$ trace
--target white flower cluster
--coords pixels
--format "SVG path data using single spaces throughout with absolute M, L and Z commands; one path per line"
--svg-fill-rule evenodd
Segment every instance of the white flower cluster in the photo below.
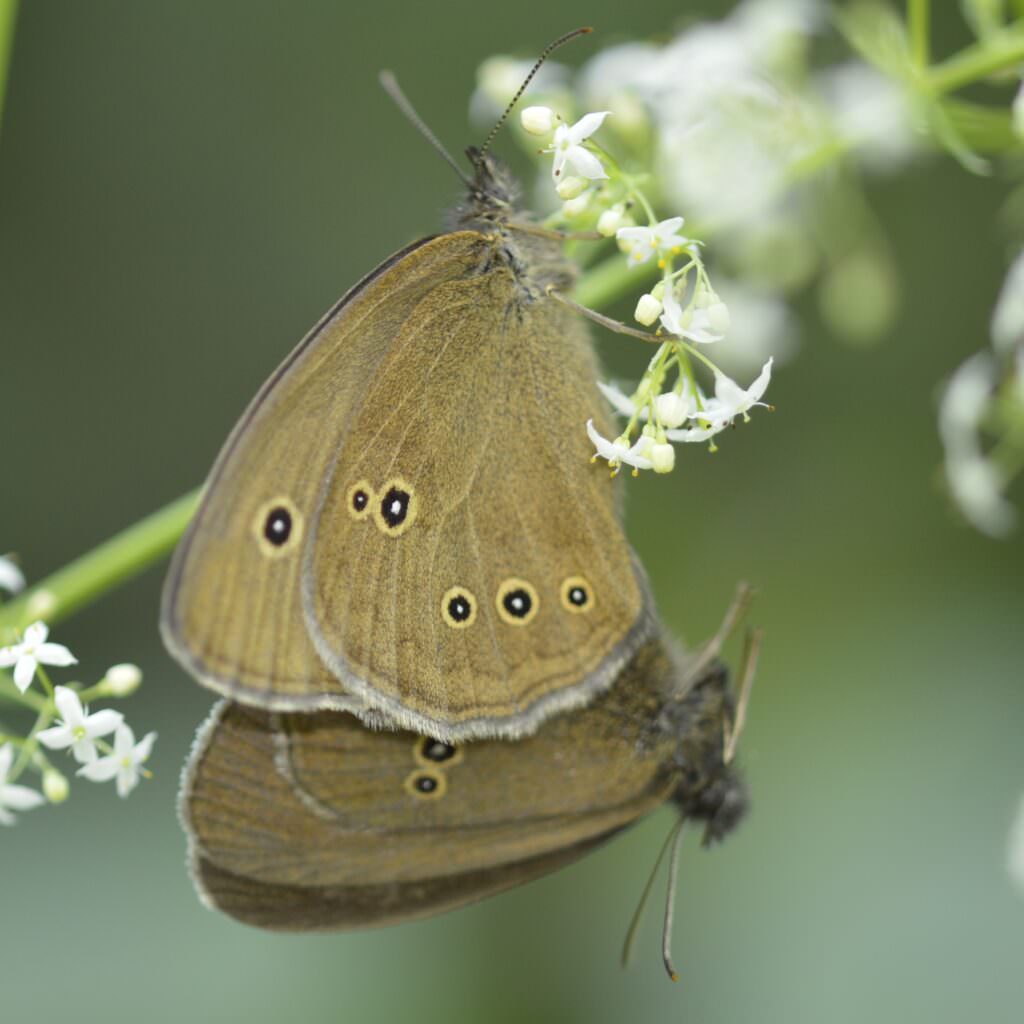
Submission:
M 1024 465 L 1024 443 L 1019 426 L 1024 420 L 1024 250 L 1010 267 L 993 313 L 991 328 L 992 347 L 970 357 L 952 374 L 940 401 L 939 426 L 944 448 L 944 468 L 949 489 L 959 509 L 974 527 L 994 537 L 1005 536 L 1016 525 L 1016 509 L 1005 496 L 1008 486 Z
M 103 709 L 91 713 L 83 702 L 95 698 L 128 696 L 138 688 L 143 677 L 138 667 L 128 663 L 112 666 L 97 684 L 81 691 L 76 685 L 52 685 L 45 667 L 67 667 L 78 663 L 68 647 L 49 640 L 49 627 L 41 620 L 27 626 L 16 641 L 0 648 L 0 689 L 13 702 L 21 702 L 36 714 L 35 724 L 24 738 L 0 726 L 0 825 L 15 824 L 15 811 L 25 811 L 47 802 L 58 803 L 66 799 L 70 791 L 66 777 L 48 761 L 40 746 L 56 751 L 67 750 L 80 767 L 75 774 L 95 782 L 115 780 L 119 796 L 126 797 L 137 784 L 140 776 L 149 774 L 143 766 L 150 754 L 157 734 L 149 733 L 139 743 L 119 710 Z M 24 576 L 10 557 L 0 557 L 0 586 L 14 594 L 24 588 Z M 15 782 L 29 766 L 41 774 L 42 793 Z M 37 680 L 43 693 L 30 689 Z M 112 743 L 103 738 L 113 735 Z
M 592 112 L 569 126 L 549 107 L 529 106 L 521 114 L 522 128 L 533 136 L 554 136 L 542 152 L 553 155 L 551 175 L 563 204 L 562 215 L 569 222 L 580 212 L 580 201 L 602 207 L 595 217 L 598 236 L 614 237 L 630 268 L 640 268 L 654 260 L 662 276 L 655 286 L 639 298 L 633 318 L 646 328 L 658 324 L 656 337 L 665 339 L 631 397 L 607 385 L 602 388 L 616 410 L 629 419 L 621 435 L 613 440 L 601 436 L 591 420 L 585 425 L 598 457 L 606 460 L 614 473 L 627 464 L 635 474 L 644 468 L 665 474 L 675 467 L 675 442 L 709 442 L 739 416 L 749 419 L 749 409 L 761 404 L 770 379 L 773 359 L 769 356 L 753 384 L 744 390 L 696 347 L 723 341 L 732 320 L 727 306 L 713 288 L 700 252 L 700 243 L 680 233 L 685 220 L 680 216 L 659 220 L 638 183 L 619 169 L 612 157 L 591 139 L 607 118 L 609 111 Z M 702 364 L 714 375 L 715 395 L 706 397 L 694 375 L 693 360 Z M 649 224 L 637 225 L 631 210 L 643 209 Z M 674 371 L 675 384 L 665 389 L 666 378 Z

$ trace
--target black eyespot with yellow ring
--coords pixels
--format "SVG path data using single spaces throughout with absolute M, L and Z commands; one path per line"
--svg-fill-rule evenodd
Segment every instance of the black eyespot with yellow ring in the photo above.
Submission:
M 595 595 L 591 585 L 583 576 L 575 575 L 567 578 L 562 582 L 560 589 L 560 600 L 563 607 L 568 611 L 575 614 L 583 613 L 591 611 L 595 604 Z
M 261 552 L 268 558 L 280 558 L 293 552 L 298 546 L 302 538 L 304 523 L 303 517 L 291 499 L 284 495 L 275 497 L 261 505 L 253 519 L 251 528 Z
M 375 500 L 371 502 L 374 520 L 379 529 L 388 536 L 397 537 L 406 531 L 415 521 L 418 510 L 418 498 L 412 486 L 401 478 L 394 478 L 384 484 Z
M 467 628 L 475 622 L 477 613 L 477 601 L 469 590 L 461 586 L 453 586 L 446 591 L 441 600 L 441 614 L 445 623 L 452 628 L 457 629 Z
M 535 589 L 528 581 L 515 577 L 510 577 L 501 583 L 497 592 L 495 602 L 498 613 L 502 620 L 511 625 L 524 626 L 533 620 L 539 610 L 539 598 Z
M 425 736 L 418 738 L 414 746 L 413 754 L 417 763 L 429 768 L 443 764 L 445 768 L 459 764 L 463 759 L 463 747 L 451 744 Z
M 352 485 L 346 493 L 345 505 L 352 519 L 361 520 L 368 518 L 371 514 L 375 496 L 373 489 L 367 481 L 359 480 Z
M 408 775 L 404 782 L 404 787 L 407 793 L 419 800 L 432 800 L 439 799 L 445 795 L 447 788 L 447 780 L 444 772 L 435 768 L 418 768 Z

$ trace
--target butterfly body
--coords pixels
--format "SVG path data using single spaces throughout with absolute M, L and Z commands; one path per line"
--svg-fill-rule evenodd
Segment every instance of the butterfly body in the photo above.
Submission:
M 706 839 L 719 839 L 737 823 L 746 805 L 743 784 L 723 759 L 723 739 L 732 722 L 733 706 L 724 669 L 717 665 L 680 693 L 681 664 L 659 639 L 651 639 L 635 653 L 612 688 L 585 709 L 551 718 L 532 736 L 514 743 L 497 740 L 451 745 L 406 732 L 373 732 L 345 713 L 274 714 L 223 701 L 202 731 L 186 772 L 181 805 L 197 886 L 208 903 L 250 924 L 289 930 L 328 929 L 380 925 L 432 914 L 490 895 L 570 863 L 669 799 L 684 815 L 707 822 Z
M 170 649 L 197 678 L 233 700 L 276 711 L 343 710 L 447 740 L 530 735 L 552 714 L 585 704 L 609 686 L 619 669 L 654 628 L 645 580 L 621 531 L 615 486 L 591 460 L 584 424 L 590 417 L 612 430 L 596 386 L 597 364 L 583 323 L 549 294 L 572 283 L 559 243 L 512 222 L 514 191 L 489 158 L 481 158 L 469 197 L 453 216 L 452 231 L 414 244 L 382 265 L 337 304 L 264 386 L 225 445 L 208 482 L 202 505 L 175 556 L 165 591 L 161 630 Z

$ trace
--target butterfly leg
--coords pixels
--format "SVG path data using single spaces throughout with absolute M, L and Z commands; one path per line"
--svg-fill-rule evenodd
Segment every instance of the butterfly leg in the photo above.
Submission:
M 662 344 L 665 339 L 657 335 L 632 328 L 625 324 L 597 312 L 577 302 L 552 286 L 547 289 L 548 295 L 557 301 L 594 322 L 614 332 L 639 339 L 648 343 Z
M 759 628 L 747 633 L 741 669 L 739 693 L 734 717 L 731 724 L 727 718 L 723 723 L 723 764 L 728 765 L 734 758 L 739 739 L 745 724 L 747 711 L 763 638 L 763 629 Z

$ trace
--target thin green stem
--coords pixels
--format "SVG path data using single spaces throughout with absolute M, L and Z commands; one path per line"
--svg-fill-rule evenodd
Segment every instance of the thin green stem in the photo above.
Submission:
M 907 19 L 912 58 L 917 66 L 922 69 L 927 68 L 930 61 L 930 0 L 907 0 Z
M 46 699 L 31 690 L 27 690 L 23 693 L 17 688 L 10 676 L 5 673 L 0 673 L 0 700 L 4 700 L 27 707 L 38 712 L 45 706 Z
M 51 575 L 16 600 L 0 608 L 0 637 L 6 629 L 24 625 L 33 615 L 33 609 L 46 606 L 45 620 L 52 625 L 111 589 L 135 576 L 164 557 L 175 545 L 196 508 L 200 493 L 198 489 L 179 498 L 138 522 Z
M 924 77 L 925 88 L 932 96 L 939 96 L 957 90 L 1000 71 L 1017 68 L 1024 60 L 1024 31 L 1009 31 L 1003 34 L 967 47 L 957 54 L 943 62 L 932 67 Z
M 7 782 L 13 782 L 17 779 L 27 766 L 36 752 L 38 746 L 37 733 L 50 725 L 54 715 L 54 708 L 52 702 L 47 701 L 43 709 L 39 713 L 35 722 L 19 753 L 18 757 L 8 775 Z
M 18 8 L 18 0 L 0 0 L 0 124 L 2 124 L 3 109 L 6 92 L 15 26 Z

